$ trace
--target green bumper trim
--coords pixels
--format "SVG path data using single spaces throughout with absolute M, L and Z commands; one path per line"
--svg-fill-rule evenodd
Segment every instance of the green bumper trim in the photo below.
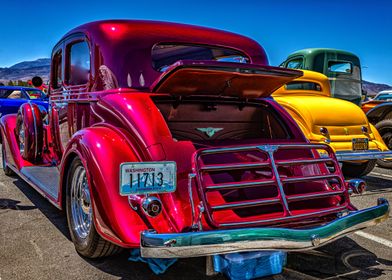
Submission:
M 377 224 L 388 218 L 390 209 L 388 201 L 384 199 L 378 199 L 378 206 L 352 212 L 329 223 L 321 226 L 305 229 L 273 228 L 264 227 L 258 228 L 249 228 L 180 233 L 168 234 L 160 234 L 150 231 L 141 232 L 141 246 L 142 256 L 149 257 L 188 257 L 215 254 L 220 253 L 259 250 L 267 249 L 300 250 L 313 248 L 345 234 L 373 225 Z

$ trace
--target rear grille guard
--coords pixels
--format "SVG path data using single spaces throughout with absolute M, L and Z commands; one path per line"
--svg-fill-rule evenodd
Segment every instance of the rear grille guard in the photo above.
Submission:
M 331 148 L 323 144 L 280 144 L 278 145 L 269 145 L 230 147 L 208 149 L 201 149 L 195 152 L 193 162 L 194 174 L 190 174 L 189 181 L 189 190 L 192 197 L 192 182 L 195 178 L 197 191 L 201 202 L 197 208 L 198 217 L 196 217 L 196 210 L 192 199 L 191 204 L 193 211 L 193 226 L 201 229 L 201 221 L 202 211 L 209 225 L 216 228 L 265 225 L 291 223 L 298 220 L 315 219 L 322 220 L 328 216 L 346 211 L 349 203 L 348 192 L 336 158 Z M 270 197 L 260 197 L 253 199 L 216 203 L 208 197 L 210 193 L 218 193 L 218 197 L 223 200 L 222 192 L 230 191 L 247 190 L 254 188 L 267 188 L 265 187 L 275 188 L 277 195 Z M 270 178 L 247 180 L 226 181 L 222 183 L 211 183 L 211 178 L 214 173 L 256 170 L 260 168 L 269 169 L 271 174 Z M 283 208 L 283 213 L 260 213 L 243 218 L 234 212 L 241 209 L 263 207 L 272 205 Z M 326 189 L 293 194 L 287 194 L 287 188 L 290 188 L 289 184 L 302 184 L 319 182 Z M 280 174 L 281 169 L 293 170 L 302 168 L 313 164 L 313 168 L 308 168 L 307 172 L 313 170 L 319 171 L 307 175 L 293 176 Z M 326 199 L 333 202 L 329 207 L 317 209 L 306 209 L 307 204 L 311 205 L 316 199 Z M 278 159 L 276 153 L 289 153 L 295 151 L 303 151 L 301 157 L 292 159 Z M 233 216 L 233 221 L 213 216 L 220 211 L 232 211 L 229 216 Z M 225 156 L 236 156 L 241 158 L 240 162 L 226 163 Z M 204 158 L 208 156 L 214 156 L 214 163 L 204 163 Z M 296 209 L 292 204 L 301 203 L 305 205 L 305 209 Z M 265 158 L 260 158 L 251 154 L 254 153 L 262 153 Z M 244 161 L 243 153 L 250 153 L 244 156 L 253 161 Z M 267 216 L 261 217 L 262 214 L 275 216 Z M 302 156 L 308 154 L 307 158 Z M 222 162 L 219 161 L 221 155 Z

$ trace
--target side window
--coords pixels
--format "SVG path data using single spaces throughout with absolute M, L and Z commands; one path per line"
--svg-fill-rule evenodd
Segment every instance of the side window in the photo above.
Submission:
M 301 58 L 295 58 L 297 59 L 290 60 L 287 65 L 287 68 L 294 69 L 303 69 L 303 59 Z
M 68 71 L 67 79 L 67 84 L 72 85 L 80 85 L 85 84 L 89 81 L 90 67 L 90 54 L 89 47 L 86 41 L 80 41 L 69 46 L 68 51 L 69 51 L 68 64 L 67 73 Z
M 53 67 L 52 71 L 53 71 L 52 81 L 51 82 L 54 89 L 60 88 L 62 84 L 62 51 L 60 50 L 54 54 L 52 61 Z

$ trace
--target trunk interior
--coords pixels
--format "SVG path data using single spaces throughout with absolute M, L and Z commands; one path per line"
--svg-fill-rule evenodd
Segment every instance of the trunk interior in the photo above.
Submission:
M 276 145 L 278 143 L 285 143 L 296 142 L 292 133 L 278 114 L 263 101 L 246 102 L 236 98 L 199 98 L 195 97 L 177 98 L 169 96 L 155 96 L 153 99 L 166 121 L 174 139 L 191 141 L 198 151 L 196 156 L 197 184 L 198 193 L 206 207 L 207 220 L 212 227 L 237 227 L 245 225 L 264 225 L 302 227 L 329 221 L 347 207 L 348 202 L 345 195 L 344 180 L 338 170 L 337 163 L 330 158 L 320 158 L 317 149 L 306 147 L 288 148 L 283 145 L 271 155 L 260 147 L 264 144 Z M 231 150 L 226 146 L 247 146 L 241 150 Z M 225 152 L 217 151 L 218 146 L 224 148 Z

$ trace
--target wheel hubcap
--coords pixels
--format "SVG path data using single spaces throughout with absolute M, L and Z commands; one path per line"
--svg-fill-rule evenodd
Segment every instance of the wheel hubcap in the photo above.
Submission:
M 25 149 L 25 134 L 24 125 L 23 123 L 20 127 L 19 132 L 19 145 L 20 153 L 23 154 Z
M 85 239 L 88 235 L 90 231 L 91 227 L 92 219 L 92 211 L 90 194 L 87 181 L 86 172 L 83 166 L 78 166 L 75 171 L 72 181 L 71 188 L 71 206 L 73 226 L 74 231 L 80 239 Z

